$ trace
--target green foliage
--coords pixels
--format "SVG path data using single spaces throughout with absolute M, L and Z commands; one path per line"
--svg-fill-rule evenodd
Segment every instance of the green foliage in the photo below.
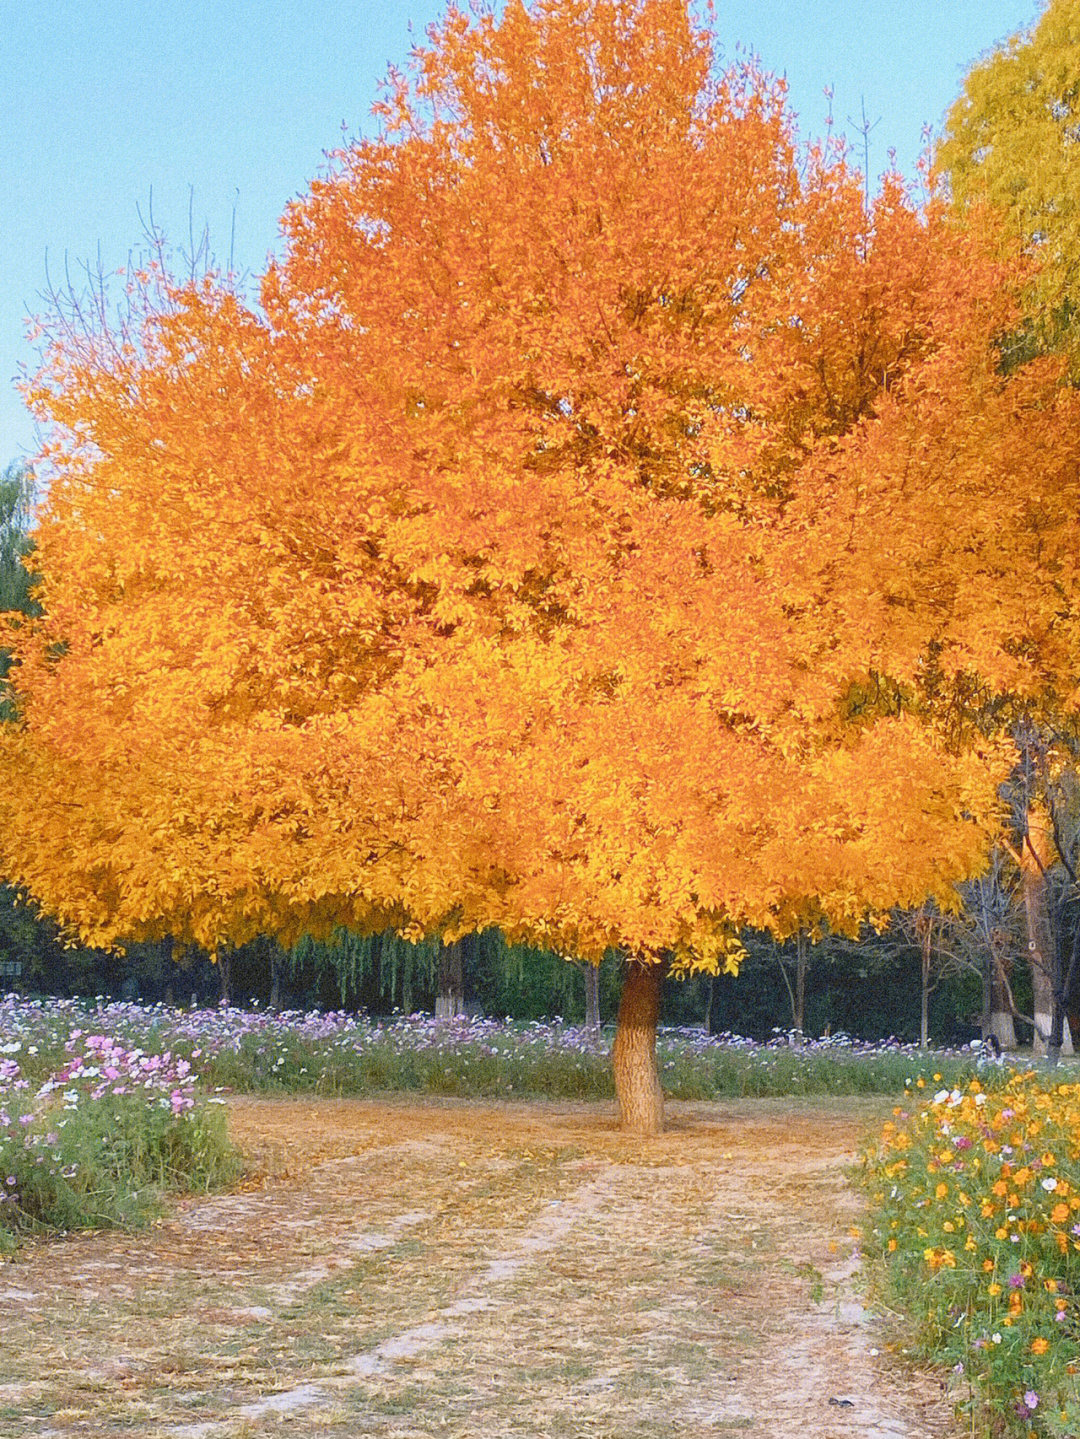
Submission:
M 1035 28 L 1018 34 L 970 70 L 961 98 L 951 108 L 936 159 L 958 200 L 965 205 L 985 198 L 1002 210 L 1009 234 L 1021 237 L 1040 266 L 1026 297 L 1030 320 L 1004 343 L 1004 361 L 1010 368 L 1047 349 L 1067 351 L 1076 374 L 1080 374 L 1080 164 L 1076 158 L 1080 132 L 1080 4 L 1075 0 L 1051 0 Z
M 23 561 L 33 551 L 29 536 L 34 498 L 34 476 L 32 468 L 24 461 L 12 461 L 0 474 L 0 611 L 16 610 L 31 613 L 30 589 L 32 578 Z

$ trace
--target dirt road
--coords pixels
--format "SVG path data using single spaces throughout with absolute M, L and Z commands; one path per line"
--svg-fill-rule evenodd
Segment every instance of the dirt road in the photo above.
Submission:
M 0 1269 L 0 1433 L 3 1439 L 158 1436 L 174 1439 L 254 1439 L 258 1435 L 483 1439 L 704 1439 L 731 1433 L 771 1439 L 940 1439 L 954 1431 L 938 1380 L 912 1372 L 891 1352 L 859 1301 L 849 1229 L 860 1213 L 843 1173 L 859 1138 L 888 1108 L 879 1101 L 753 1101 L 669 1106 L 670 1130 L 658 1140 L 637 1143 L 616 1133 L 608 1106 L 237 1099 L 230 1102 L 230 1129 L 253 1161 L 256 1176 L 240 1194 L 186 1201 L 146 1235 L 97 1234 L 38 1246 Z

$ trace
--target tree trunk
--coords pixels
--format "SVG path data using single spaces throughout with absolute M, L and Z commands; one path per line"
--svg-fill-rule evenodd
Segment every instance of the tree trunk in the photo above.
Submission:
M 656 1039 L 662 971 L 662 965 L 632 961 L 627 964 L 612 1054 L 615 1084 L 621 1127 L 633 1133 L 646 1135 L 659 1133 L 663 1127 L 663 1097 L 656 1064 Z
M 435 1018 L 453 1018 L 464 1013 L 462 944 L 458 941 L 441 947 L 438 960 L 438 988 L 435 1007 Z
M 920 1048 L 926 1050 L 929 1044 L 928 1025 L 928 1011 L 931 973 L 933 926 L 933 916 L 929 906 L 925 906 L 916 916 L 915 927 L 920 946 L 921 968 L 920 997 Z
M 231 1003 L 231 974 L 230 955 L 226 950 L 217 954 L 216 961 L 219 973 L 220 987 L 220 996 L 219 1003 L 221 1008 L 228 1008 Z
M 1036 1056 L 1047 1056 L 1055 1025 L 1055 1007 L 1062 1007 L 1060 964 L 1049 913 L 1047 876 L 1053 863 L 1053 837 L 1049 819 L 1040 805 L 1033 805 L 1028 808 L 1026 837 L 1021 858 L 1028 954 L 1032 977 L 1034 1032 L 1033 1051 Z M 1072 1054 L 1071 1038 L 1065 1028 L 1060 1053 Z
M 599 966 L 586 962 L 584 970 L 585 994 L 585 1027 L 591 1030 L 598 1030 L 600 1026 L 599 999 Z
M 931 948 L 932 932 L 929 923 L 922 941 L 920 1002 L 920 1048 L 925 1051 L 929 1046 L 928 1024 L 928 1009 L 931 963 Z
M 270 974 L 271 982 L 270 986 L 269 1005 L 270 1010 L 277 1011 L 281 1009 L 281 988 L 282 954 L 277 944 L 272 942 L 270 958 Z
M 172 1007 L 175 1003 L 174 983 L 173 940 L 171 936 L 167 936 L 160 942 L 160 960 L 162 980 L 163 1000 L 167 1006 Z
M 805 1027 L 805 986 L 807 966 L 807 949 L 808 939 L 805 930 L 799 928 L 796 938 L 795 1028 L 799 1043 L 802 1043 Z
M 1015 1025 L 1010 1005 L 1005 965 L 1007 961 L 995 945 L 988 952 L 987 997 L 988 1017 L 986 1037 L 992 1037 L 1003 1051 L 1011 1051 L 1017 1047 Z

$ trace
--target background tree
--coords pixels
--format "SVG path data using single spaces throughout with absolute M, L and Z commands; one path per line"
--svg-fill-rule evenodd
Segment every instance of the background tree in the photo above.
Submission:
M 1027 297 L 1028 326 L 1015 334 L 1011 348 L 1018 359 L 1033 348 L 1065 348 L 1075 374 L 1080 374 L 1080 181 L 1075 148 L 1080 137 L 1080 9 L 1075 0 L 1050 0 L 1032 29 L 1019 32 L 969 71 L 962 95 L 949 111 L 937 158 L 958 200 L 965 205 L 987 200 L 1006 217 L 1008 226 L 1039 258 Z
M 1042 352 L 1064 354 L 1074 383 L 1080 374 L 1080 185 L 1074 153 L 1080 133 L 1080 9 L 1074 0 L 1050 0 L 1035 26 L 1017 34 L 970 71 L 962 95 L 949 113 L 936 161 L 963 210 L 989 206 L 1001 217 L 1004 234 L 1021 239 L 1033 263 L 1025 293 L 1023 322 L 1002 338 L 1003 365 L 1008 368 Z M 1036 703 L 1025 706 L 1018 724 L 1017 771 L 1030 804 L 1019 819 L 1020 844 L 1014 851 L 1022 876 L 1027 934 L 1026 951 L 1031 962 L 1036 1022 L 1035 1048 L 1056 1051 L 1067 1038 L 1060 937 L 1054 934 L 1051 873 L 1069 860 L 1055 846 L 1042 785 L 1032 784 L 1034 752 L 1044 756 L 1057 745 L 1054 736 L 1069 728 L 1068 686 L 1051 682 Z
M 24 562 L 31 550 L 30 533 L 35 495 L 33 468 L 25 460 L 16 460 L 9 463 L 0 474 L 0 609 L 7 611 L 17 610 L 30 613 L 30 597 L 31 575 Z

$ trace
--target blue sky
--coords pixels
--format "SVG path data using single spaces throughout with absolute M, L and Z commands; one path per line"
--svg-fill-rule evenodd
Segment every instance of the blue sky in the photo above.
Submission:
M 208 225 L 214 254 L 225 262 L 232 242 L 235 266 L 258 274 L 277 241 L 277 220 L 285 205 L 322 166 L 325 151 L 370 125 L 369 109 L 388 62 L 403 62 L 411 42 L 444 8 L 433 0 L 56 0 L 32 2 L 7 9 L 0 41 L 0 184 L 5 199 L 0 214 L 0 466 L 37 448 L 36 429 L 13 385 L 19 364 L 34 365 L 34 350 L 23 336 L 27 313 L 42 310 L 47 268 L 55 282 L 87 261 L 113 272 L 137 246 L 152 193 L 154 219 L 174 244 L 187 244 L 190 203 L 196 234 Z M 833 87 L 836 125 L 851 135 L 864 110 L 871 123 L 870 173 L 879 174 L 892 147 L 903 172 L 913 174 L 924 124 L 936 129 L 974 59 L 1035 17 L 1035 0 L 723 0 L 716 0 L 717 31 L 726 54 L 741 44 L 759 52 L 767 68 L 786 75 L 804 136 L 821 133 L 826 116 L 825 86 Z

